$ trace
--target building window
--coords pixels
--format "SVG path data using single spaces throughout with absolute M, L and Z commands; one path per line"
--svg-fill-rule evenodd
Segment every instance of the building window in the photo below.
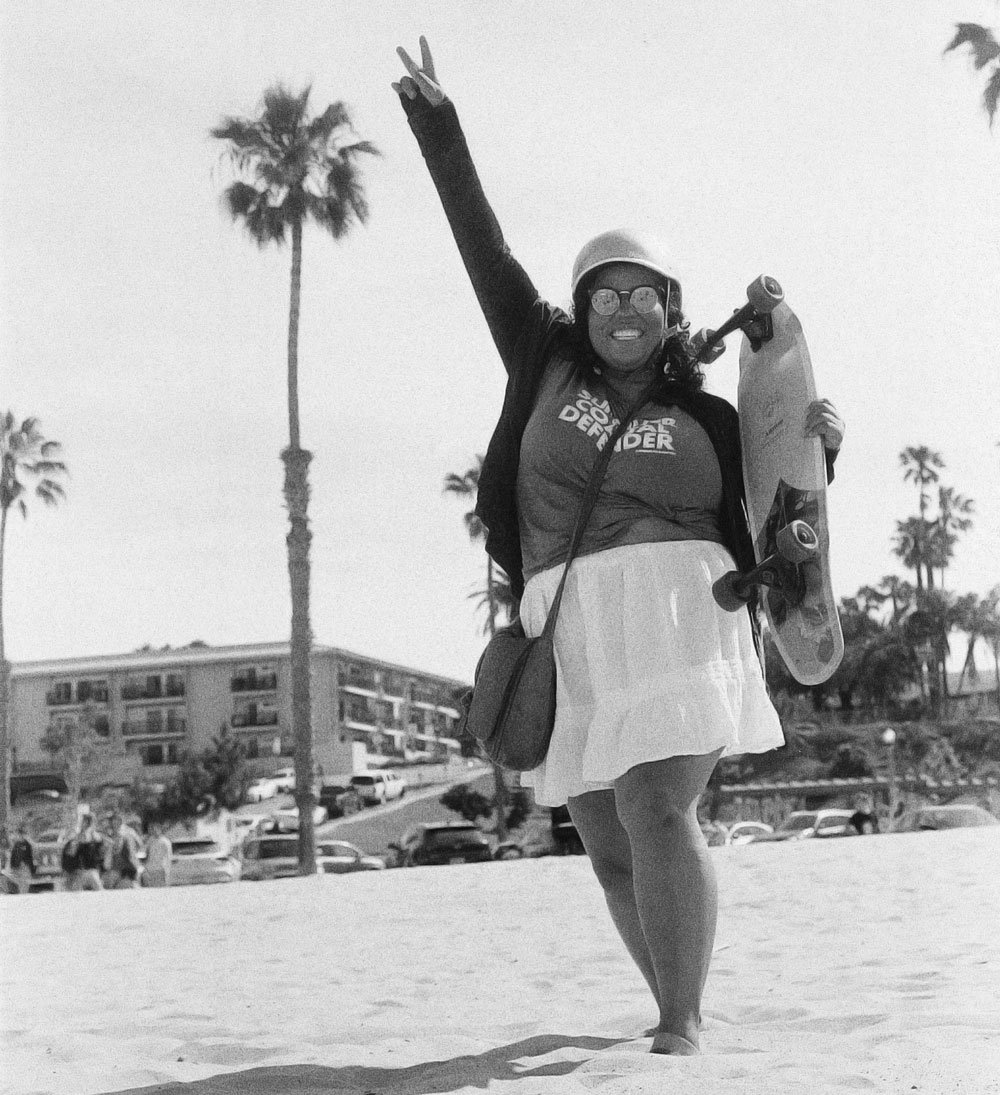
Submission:
M 144 677 L 129 677 L 121 687 L 121 699 L 126 700 L 149 699 L 163 698 L 162 677 L 158 674 L 151 674 Z
M 107 680 L 82 680 L 77 682 L 76 688 L 77 702 L 82 703 L 90 702 L 106 704 L 109 698 Z
M 183 674 L 175 673 L 171 673 L 166 675 L 166 695 L 169 697 L 177 697 L 185 695 L 185 678 Z
M 231 721 L 233 727 L 277 726 L 279 721 L 278 711 L 270 703 L 250 701 L 237 701 Z
M 263 665 L 247 666 L 234 670 L 231 680 L 231 692 L 260 691 L 275 691 L 277 687 L 277 675 L 273 666 Z
M 65 682 L 56 682 L 48 692 L 46 697 L 48 705 L 59 705 L 72 703 L 72 683 L 67 681 Z
M 98 715 L 94 717 L 92 725 L 95 732 L 98 736 L 107 737 L 110 735 L 110 722 L 107 715 Z
M 126 736 L 139 736 L 157 734 L 182 734 L 186 732 L 186 720 L 183 707 L 127 708 L 122 726 L 122 733 Z
M 141 747 L 140 754 L 143 764 L 147 766 L 159 766 L 167 764 L 171 765 L 179 763 L 179 751 L 176 743 L 153 743 Z

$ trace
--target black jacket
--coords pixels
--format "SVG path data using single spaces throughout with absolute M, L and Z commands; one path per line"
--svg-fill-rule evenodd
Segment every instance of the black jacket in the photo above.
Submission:
M 507 372 L 508 381 L 500 417 L 488 447 L 480 475 L 476 512 L 487 529 L 486 551 L 508 574 L 515 597 L 521 597 L 524 587 L 516 495 L 520 444 L 545 368 L 558 356 L 576 353 L 570 317 L 540 299 L 526 273 L 512 256 L 479 181 L 453 105 L 448 101 L 434 108 L 422 97 L 412 101 L 401 95 L 401 101 L 437 189 L 462 258 Z M 712 442 L 722 475 L 723 497 L 720 524 L 724 544 L 742 570 L 754 566 L 754 554 L 746 513 L 737 412 L 726 400 L 703 391 L 693 391 L 665 381 L 653 400 L 666 407 L 678 406 L 697 420 Z M 828 476 L 832 479 L 833 453 L 827 453 Z

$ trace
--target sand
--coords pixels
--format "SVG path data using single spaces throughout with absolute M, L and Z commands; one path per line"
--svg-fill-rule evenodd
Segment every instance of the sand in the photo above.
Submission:
M 682 1092 L 688 1095 L 848 1092 L 1000 1093 L 1000 828 L 711 849 L 721 877 L 721 916 L 716 955 L 704 1002 L 703 1057 L 652 1056 L 642 1032 L 654 1019 L 652 1002 L 614 933 L 586 858 L 567 857 L 155 891 L 39 895 L 1 900 L 3 1093 L 90 1093 L 140 1090 L 165 1095 L 277 1095 L 490 1092 L 542 1095 Z

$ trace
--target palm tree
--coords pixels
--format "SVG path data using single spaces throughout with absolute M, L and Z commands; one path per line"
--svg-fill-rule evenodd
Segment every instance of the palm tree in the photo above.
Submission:
M 444 493 L 452 493 L 461 498 L 472 500 L 473 507 L 464 514 L 464 521 L 470 540 L 474 543 L 485 541 L 487 529 L 475 512 L 475 500 L 478 494 L 479 481 L 484 457 L 477 453 L 475 464 L 463 473 L 448 473 L 445 477 L 443 488 Z M 490 636 L 495 635 L 500 604 L 497 589 L 499 583 L 498 570 L 509 591 L 509 581 L 487 553 L 487 574 L 485 591 L 472 593 L 475 598 L 485 595 L 487 614 L 487 629 Z M 496 821 L 497 836 L 502 842 L 506 837 L 507 785 L 501 768 L 494 763 L 493 768 L 495 785 Z
M 941 455 L 925 446 L 909 446 L 902 451 L 899 456 L 900 465 L 904 468 L 904 482 L 914 481 L 918 486 L 919 496 L 919 524 L 913 526 L 915 534 L 914 547 L 918 589 L 924 589 L 921 574 L 922 567 L 926 567 L 927 577 L 927 588 L 933 588 L 933 572 L 927 560 L 928 551 L 929 531 L 926 515 L 929 499 L 927 489 L 929 485 L 938 481 L 939 477 L 936 469 L 942 469 L 945 465 Z
M 940 572 L 940 584 L 943 589 L 944 582 L 944 571 L 954 552 L 954 547 L 958 539 L 958 534 L 968 531 L 973 524 L 972 516 L 975 512 L 975 502 L 958 493 L 954 488 L 941 486 L 938 491 L 938 503 L 939 513 L 936 525 L 932 532 L 932 554 Z
M 991 30 L 978 24 L 970 23 L 957 23 L 954 37 L 945 49 L 944 54 L 968 45 L 975 70 L 990 69 L 983 95 L 982 103 L 989 119 L 989 124 L 991 131 L 1000 103 L 1000 42 Z
M 57 458 L 61 447 L 58 442 L 46 440 L 41 432 L 38 419 L 31 417 L 25 419 L 18 425 L 12 412 L 8 410 L 0 420 L 0 564 L 0 784 L 0 831 L 7 832 L 10 809 L 10 670 L 6 659 L 3 619 L 4 548 L 9 510 L 16 504 L 23 518 L 28 514 L 26 496 L 32 493 L 46 505 L 55 505 L 66 495 L 58 478 L 67 473 L 66 465 Z
M 968 643 L 966 656 L 960 675 L 956 691 L 960 691 L 967 673 L 970 680 L 976 680 L 975 651 L 980 641 L 984 642 L 991 648 L 994 658 L 998 699 L 998 707 L 1000 707 L 1000 586 L 994 586 L 984 598 L 976 600 L 973 594 L 969 596 L 964 617 L 961 624 L 968 636 Z
M 920 517 L 910 517 L 904 521 L 896 521 L 897 530 L 894 540 L 893 552 L 907 568 L 913 569 L 916 575 L 918 600 L 924 593 L 923 566 L 926 555 L 926 524 Z
M 892 607 L 892 615 L 889 622 L 890 629 L 897 629 L 904 613 L 912 606 L 915 594 L 914 589 L 909 583 L 894 575 L 885 575 L 880 581 L 877 591 L 886 599 L 891 601 Z
M 295 740 L 296 800 L 299 811 L 299 869 L 302 874 L 315 873 L 315 837 L 312 816 L 314 804 L 310 677 L 311 632 L 309 610 L 311 533 L 308 526 L 308 468 L 312 454 L 300 446 L 298 383 L 298 339 L 304 223 L 311 221 L 338 240 L 369 216 L 357 162 L 361 155 L 379 155 L 371 142 L 356 140 L 349 114 L 343 102 L 335 102 L 313 118 L 308 114 L 309 86 L 296 94 L 278 83 L 264 92 L 262 112 L 255 118 L 226 117 L 210 134 L 228 143 L 227 156 L 240 177 L 225 189 L 223 203 L 233 220 L 242 224 L 257 246 L 282 245 L 291 237 L 291 280 L 287 351 L 289 446 L 280 454 L 285 466 L 283 489 L 290 525 L 287 542 L 291 597 L 291 681 L 293 731 Z
M 509 622 L 517 612 L 517 602 L 508 576 L 501 568 L 494 565 L 492 569 L 493 582 L 485 588 L 476 590 L 469 594 L 469 599 L 476 601 L 477 607 L 486 611 L 486 621 L 483 628 L 484 633 L 495 634 L 497 618 L 502 612 Z

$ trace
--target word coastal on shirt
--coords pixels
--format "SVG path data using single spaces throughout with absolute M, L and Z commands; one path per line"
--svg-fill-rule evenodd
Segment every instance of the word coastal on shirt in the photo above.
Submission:
M 721 542 L 718 516 L 722 498 L 721 477 L 714 449 L 701 426 L 681 408 L 649 404 L 641 410 L 617 442 L 580 548 L 580 556 L 628 544 L 693 539 Z M 563 561 L 580 502 L 597 453 L 604 448 L 620 421 L 606 395 L 568 363 L 558 363 L 545 374 L 522 440 L 517 483 L 517 496 L 525 580 Z
M 610 403 L 591 394 L 586 388 L 582 388 L 575 401 L 565 405 L 558 415 L 560 421 L 573 423 L 589 437 L 595 437 L 598 451 L 602 450 L 621 420 L 612 416 Z M 633 451 L 644 453 L 676 453 L 671 428 L 678 424 L 674 417 L 641 420 L 628 427 L 616 444 L 614 452 Z

